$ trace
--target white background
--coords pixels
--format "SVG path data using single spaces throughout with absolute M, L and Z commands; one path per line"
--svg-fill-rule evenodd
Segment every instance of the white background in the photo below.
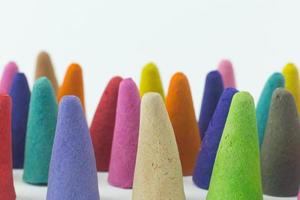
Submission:
M 133 77 L 138 84 L 141 66 L 150 61 L 154 61 L 160 68 L 165 89 L 167 89 L 168 83 L 172 74 L 177 71 L 182 71 L 188 75 L 194 99 L 195 109 L 198 117 L 206 72 L 214 69 L 221 58 L 230 58 L 234 65 L 239 89 L 251 92 L 256 100 L 268 76 L 275 71 L 280 71 L 286 62 L 300 63 L 300 2 L 296 0 L 253 0 L 249 1 L 237 0 L 150 0 L 146 1 L 140 0 L 38 0 L 0 0 L 0 65 L 4 66 L 9 60 L 15 60 L 22 71 L 26 73 L 32 85 L 36 55 L 41 50 L 47 50 L 51 54 L 59 80 L 62 81 L 67 66 L 72 62 L 77 62 L 82 65 L 84 72 L 86 97 L 88 117 L 90 121 L 103 90 L 110 77 L 114 75 L 121 75 L 125 77 Z

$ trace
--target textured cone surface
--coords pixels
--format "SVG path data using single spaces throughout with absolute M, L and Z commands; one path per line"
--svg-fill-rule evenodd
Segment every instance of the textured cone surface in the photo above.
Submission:
M 96 166 L 92 144 L 87 124 L 81 105 L 80 100 L 74 96 L 65 96 L 60 103 L 56 131 L 51 160 L 49 175 L 49 180 L 47 196 L 47 200 L 100 200 L 99 196 Z
M 118 94 L 119 85 L 122 80 L 122 77 L 115 77 L 110 80 L 102 96 L 94 116 L 91 126 L 90 130 L 94 149 L 95 153 L 96 162 L 98 171 L 108 171 L 109 167 L 110 158 L 112 145 L 113 135 L 115 123 L 116 109 L 117 104 Z
M 296 66 L 294 64 L 290 63 L 284 67 L 284 68 L 282 72 L 284 76 L 285 80 L 285 87 L 293 96 L 294 97 L 298 112 L 299 114 L 300 112 L 300 94 L 299 79 L 298 70 Z
M 192 98 L 188 81 L 186 76 L 182 73 L 176 73 L 171 79 L 167 97 L 166 100 L 166 105 L 168 112 L 174 131 L 176 138 L 177 143 L 180 156 L 183 173 L 184 176 L 188 176 L 193 174 L 195 164 L 198 152 L 200 148 L 201 141 L 194 110 Z
M 262 92 L 257 105 L 256 112 L 257 121 L 259 137 L 260 147 L 262 143 L 264 138 L 264 137 L 266 126 L 268 119 L 270 106 L 273 93 L 275 89 L 280 87 L 284 87 L 284 78 L 282 74 L 280 73 L 275 73 L 270 76 L 265 85 Z
M 119 90 L 117 106 L 115 126 L 113 140 L 111 156 L 109 171 L 108 181 L 111 185 L 122 188 L 131 188 L 133 184 L 134 171 L 135 165 L 137 148 L 139 128 L 140 112 L 140 97 L 138 89 L 132 79 L 124 79 L 119 86 Z
M 231 103 L 232 97 L 238 91 L 232 88 L 228 88 L 224 90 L 224 91 L 220 99 L 214 114 L 207 130 L 206 135 L 203 140 L 201 149 L 199 153 L 196 165 L 193 176 L 193 180 L 195 184 L 199 187 L 203 189 L 208 189 L 216 155 L 225 124 Z
M 221 74 L 224 85 L 224 88 L 230 88 L 228 87 L 236 88 L 236 84 L 235 79 L 234 72 L 232 64 L 229 60 L 223 60 L 219 63 L 218 68 L 218 70 L 220 73 Z
M 176 141 L 171 123 L 168 116 L 163 100 L 159 94 L 150 92 L 143 96 L 141 106 L 141 115 L 139 139 L 137 158 L 134 178 L 133 195 L 132 200 L 165 200 L 167 199 L 172 200 L 184 200 L 185 198 L 183 187 L 182 171 Z
M 285 197 L 290 196 L 296 196 L 297 194 L 300 181 L 300 127 L 295 103 L 291 94 L 286 89 L 276 89 L 273 94 L 265 138 L 262 146 L 261 155 L 263 185 L 264 193 L 269 195 Z
M 56 124 L 57 114 L 57 104 L 54 92 L 50 82 L 47 78 L 43 77 L 36 81 L 34 85 L 30 102 L 28 118 L 26 139 L 25 150 L 24 171 L 23 178 L 24 181 L 33 184 L 47 184 L 48 178 L 49 165 L 50 161 Z
M 46 52 L 40 52 L 37 58 L 35 74 L 35 80 L 36 80 L 44 76 L 48 78 L 51 81 L 55 94 L 57 94 L 58 88 L 58 84 L 54 69 L 51 59 L 48 53 Z
M 246 92 L 239 92 L 234 95 L 229 112 L 217 154 L 207 197 L 207 200 L 263 200 L 261 182 L 259 152 L 259 146 L 255 112 L 254 103 L 250 94 Z
M 62 97 L 68 95 L 72 95 L 76 96 L 80 99 L 84 109 L 85 110 L 84 88 L 83 81 L 83 76 L 81 67 L 77 64 L 71 64 L 68 69 L 64 78 L 64 79 L 63 83 L 59 89 L 58 96 L 58 102 L 60 101 Z
M 159 71 L 157 67 L 154 63 L 148 63 L 142 70 L 140 84 L 140 94 L 142 97 L 145 93 L 150 92 L 156 92 L 160 94 L 164 101 L 165 97 L 164 92 L 160 76 Z
M 19 169 L 23 168 L 24 160 L 25 143 L 27 124 L 28 115 L 30 99 L 30 91 L 27 80 L 25 74 L 21 73 L 17 73 L 14 78 L 10 92 L 10 95 L 12 99 L 12 135 L 13 157 L 13 168 Z
M 9 62 L 5 67 L 3 71 L 3 72 L 0 84 L 0 93 L 4 94 L 8 94 L 10 90 L 13 79 L 15 75 L 18 71 L 18 67 L 15 62 Z
M 220 97 L 223 91 L 223 83 L 221 75 L 218 71 L 211 71 L 211 72 L 207 74 L 202 102 L 200 115 L 198 124 L 202 140 L 204 137 L 210 121 L 212 117 L 219 100 Z
M 0 95 L 0 153 L 0 199 L 3 200 L 15 200 L 16 196 L 14 188 L 12 169 L 12 165 L 11 138 L 11 105 L 12 107 L 11 98 L 8 96 L 4 95 Z

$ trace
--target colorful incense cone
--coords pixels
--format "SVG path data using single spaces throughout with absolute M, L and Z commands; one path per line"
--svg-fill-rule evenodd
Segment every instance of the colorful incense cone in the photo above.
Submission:
M 35 74 L 35 80 L 39 79 L 39 78 L 44 76 L 48 78 L 51 82 L 56 95 L 57 94 L 58 88 L 58 84 L 54 68 L 49 55 L 47 52 L 40 52 L 37 58 Z
M 25 74 L 21 73 L 17 73 L 14 78 L 13 81 L 10 92 L 10 95 L 12 99 L 12 143 L 13 151 L 12 149 L 13 155 L 13 168 L 19 169 L 23 169 L 24 159 L 25 143 L 27 124 L 28 115 L 30 99 L 30 91 L 27 80 Z
M 165 97 L 163 88 L 160 76 L 159 71 L 157 67 L 154 63 L 150 63 L 146 65 L 145 65 L 143 69 L 142 70 L 140 84 L 140 94 L 142 97 L 145 93 L 150 92 L 156 92 L 160 94 L 162 97 L 164 101 L 165 99 Z
M 160 94 L 151 92 L 143 95 L 141 106 L 141 115 L 138 148 L 134 178 L 133 193 L 132 200 L 148 200 L 161 199 L 184 200 L 185 196 L 183 188 L 182 170 L 174 132 L 166 110 L 164 102 Z
M 24 169 L 23 180 L 28 183 L 42 185 L 47 184 L 48 178 L 49 165 L 50 161 L 55 131 L 57 115 L 57 104 L 55 95 L 50 81 L 47 78 L 43 77 L 36 81 L 33 87 L 30 103 L 29 109 L 26 140 L 25 151 Z
M 283 197 L 297 196 L 297 194 L 300 181 L 300 127 L 295 102 L 291 94 L 286 89 L 276 89 L 273 94 L 265 136 L 261 151 L 262 175 L 264 193 L 268 195 Z
M 14 200 L 17 198 L 16 197 L 13 180 L 12 165 L 11 131 L 11 109 L 12 105 L 11 98 L 7 95 L 1 95 L 0 98 L 0 153 L 0 192 L 1 200 Z
M 298 112 L 299 114 L 300 112 L 300 94 L 299 79 L 297 67 L 293 64 L 292 63 L 288 63 L 284 68 L 282 72 L 284 76 L 285 80 L 285 87 L 293 96 L 294 97 Z
M 212 175 L 208 193 L 207 200 L 262 200 L 263 198 L 261 182 L 258 133 L 256 123 L 255 108 L 253 99 L 249 93 L 245 92 L 238 92 L 233 97 L 228 116 L 220 143 L 215 162 Z
M 198 124 L 201 136 L 201 139 L 205 138 L 204 137 L 210 121 L 212 117 L 218 103 L 220 97 L 223 91 L 223 83 L 221 75 L 218 71 L 212 71 L 207 74 L 206 80 L 203 97 L 202 100 L 201 110 Z
M 115 125 L 112 148 L 111 153 L 111 158 L 110 162 L 109 171 L 108 181 L 111 185 L 122 188 L 131 188 L 133 184 L 134 171 L 135 165 L 137 148 L 139 128 L 140 112 L 140 97 L 138 89 L 132 79 L 124 79 L 120 84 L 119 89 L 117 105 Z
M 236 89 L 232 88 L 228 88 L 224 90 L 224 91 L 220 99 L 208 128 L 206 132 L 206 136 L 204 138 L 202 143 L 202 147 L 199 153 L 196 165 L 193 176 L 193 180 L 195 184 L 199 187 L 203 189 L 208 189 L 209 187 L 212 172 L 218 148 L 222 135 L 231 103 L 233 96 L 237 91 Z
M 93 148 L 87 124 L 80 100 L 74 96 L 65 96 L 60 103 L 59 110 L 56 131 L 53 148 L 49 173 L 49 179 L 47 195 L 47 200 L 100 200 L 99 196 L 97 174 L 96 165 Z
M 109 167 L 111 151 L 115 122 L 116 111 L 118 95 L 119 85 L 123 78 L 116 76 L 111 79 L 108 84 L 102 96 L 96 111 L 90 128 L 91 136 L 95 153 L 96 162 L 98 171 L 108 171 Z
M 84 111 L 85 109 L 84 90 L 83 79 L 82 70 L 79 64 L 71 64 L 68 69 L 64 78 L 64 80 L 62 85 L 59 90 L 58 95 L 58 103 L 64 95 L 72 95 L 76 96 L 81 100 L 83 107 Z
M 180 156 L 183 174 L 184 176 L 188 176 L 193 174 L 198 152 L 200 148 L 201 141 L 194 110 L 192 97 L 187 77 L 183 73 L 177 72 L 172 78 L 170 82 L 168 93 L 166 100 L 166 105 L 168 112 L 174 131 L 177 143 Z
M 15 75 L 18 71 L 18 67 L 15 62 L 9 62 L 5 67 L 3 72 L 0 84 L 0 93 L 4 94 L 8 94 L 10 90 L 12 83 L 13 79 Z
M 224 86 L 224 88 L 233 87 L 231 88 L 236 88 L 236 84 L 235 80 L 234 71 L 232 64 L 229 60 L 223 60 L 219 63 L 218 68 L 218 70 L 220 73 L 221 74 Z
M 265 130 L 268 119 L 269 114 L 269 110 L 273 93 L 275 89 L 280 87 L 284 87 L 284 78 L 282 74 L 280 73 L 275 73 L 270 76 L 265 85 L 262 92 L 257 105 L 256 112 L 257 122 L 259 137 L 260 147 L 262 143 L 264 138 Z

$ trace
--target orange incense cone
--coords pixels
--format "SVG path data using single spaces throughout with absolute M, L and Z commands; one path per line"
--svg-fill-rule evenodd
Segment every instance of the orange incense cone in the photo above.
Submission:
M 58 102 L 60 102 L 61 98 L 64 96 L 69 95 L 73 95 L 78 97 L 81 101 L 83 108 L 85 108 L 84 91 L 83 79 L 82 70 L 79 64 L 72 63 L 69 67 L 64 78 L 63 84 L 61 86 L 58 93 Z
M 176 73 L 172 78 L 170 82 L 168 93 L 166 100 L 166 105 L 176 138 L 177 143 L 184 176 L 192 175 L 199 150 L 201 142 L 200 136 L 194 109 L 193 105 L 192 96 L 190 90 L 189 84 L 186 76 L 182 73 Z

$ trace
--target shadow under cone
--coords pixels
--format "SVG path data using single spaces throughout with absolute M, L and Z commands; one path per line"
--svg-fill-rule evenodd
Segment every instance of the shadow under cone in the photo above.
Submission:
M 270 195 L 283 197 L 296 196 L 297 194 L 300 181 L 300 127 L 295 102 L 291 94 L 286 89 L 276 89 L 273 94 L 265 137 L 261 151 L 261 156 L 262 172 L 264 193 Z
M 59 110 L 56 131 L 52 154 L 49 173 L 49 179 L 47 195 L 47 200 L 100 200 L 99 196 L 97 176 L 96 164 L 91 140 L 87 124 L 81 105 L 80 100 L 74 96 L 65 96 L 60 103 Z
M 284 78 L 282 74 L 280 73 L 273 73 L 269 78 L 266 83 L 261 94 L 257 105 L 256 112 L 257 122 L 259 137 L 260 147 L 263 141 L 267 122 L 268 119 L 270 106 L 273 93 L 275 89 L 280 87 L 284 87 Z
M 99 171 L 108 171 L 111 153 L 112 144 L 114 129 L 117 103 L 119 86 L 123 78 L 116 76 L 111 79 L 105 89 L 103 93 L 92 122 L 90 130 L 95 154 L 97 169 Z
M 36 64 L 35 75 L 35 80 L 39 79 L 39 78 L 44 76 L 48 78 L 52 84 L 55 94 L 57 94 L 58 90 L 58 84 L 53 65 L 50 57 L 48 53 L 43 51 L 41 52 L 40 52 L 37 58 Z
M 11 109 L 12 105 L 11 98 L 7 95 L 0 95 L 0 153 L 0 199 L 3 200 L 15 200 L 16 196 L 14 186 L 12 168 L 12 164 L 11 131 Z
M 299 114 L 300 112 L 300 97 L 299 76 L 297 67 L 292 63 L 289 63 L 284 67 L 282 72 L 284 76 L 285 80 L 285 89 L 287 89 L 293 96 L 294 97 L 298 112 Z
M 199 152 L 197 161 L 193 176 L 193 180 L 195 184 L 199 187 L 203 189 L 208 189 L 213 168 L 217 152 L 222 135 L 231 103 L 233 96 L 238 90 L 232 88 L 228 88 L 224 90 L 221 96 L 215 111 L 204 138 L 202 142 L 202 146 L 200 152 Z
M 205 135 L 205 133 L 207 129 L 214 112 L 224 88 L 223 87 L 223 83 L 221 75 L 218 71 L 212 71 L 207 74 L 202 102 L 199 120 L 198 124 L 200 132 L 201 139 L 203 139 Z
M 219 63 L 218 68 L 218 70 L 220 73 L 221 74 L 224 86 L 224 88 L 230 88 L 228 87 L 235 88 L 236 88 L 236 84 L 235 80 L 234 71 L 232 64 L 229 60 L 223 60 Z
M 151 92 L 143 95 L 141 106 L 141 114 L 139 138 L 137 158 L 134 178 L 133 193 L 132 200 L 148 200 L 161 199 L 184 200 L 185 196 L 183 188 L 182 170 L 174 132 L 166 110 L 164 102 L 160 94 Z
M 52 86 L 50 82 L 47 78 L 43 77 L 36 81 L 33 87 L 30 103 L 29 109 L 25 150 L 24 170 L 23 179 L 24 181 L 32 184 L 36 184 L 43 185 L 47 184 L 49 167 L 50 160 L 55 132 L 56 123 L 57 115 L 57 104 L 54 92 Z
M 30 91 L 27 80 L 25 74 L 21 73 L 17 73 L 14 78 L 10 92 L 10 95 L 12 99 L 12 130 L 13 164 L 13 168 L 19 169 L 23 168 L 24 161 L 25 143 L 27 124 L 28 115 L 30 99 Z
M 138 138 L 139 129 L 140 111 L 140 97 L 138 89 L 132 79 L 125 79 L 120 83 L 118 97 L 115 126 L 111 154 L 109 170 L 108 182 L 112 185 L 117 187 L 124 188 L 131 188 L 133 183 L 134 172 L 136 157 Z
M 64 78 L 64 80 L 62 84 L 59 89 L 58 94 L 58 101 L 59 103 L 62 98 L 62 97 L 68 95 L 72 95 L 76 96 L 80 99 L 84 110 L 85 110 L 85 106 L 84 89 L 83 77 L 82 70 L 80 66 L 80 65 L 74 63 L 69 66 Z
M 190 90 L 189 84 L 186 76 L 182 73 L 178 72 L 172 78 L 170 82 L 168 93 L 166 100 L 166 105 L 167 109 L 174 131 L 177 143 L 180 156 L 183 173 L 184 176 L 188 176 L 193 174 L 193 172 L 198 152 L 200 148 L 201 141 L 196 119 L 193 104 L 192 96 Z
M 145 93 L 150 92 L 156 92 L 160 94 L 162 97 L 164 101 L 165 99 L 165 97 L 163 88 L 160 76 L 159 71 L 157 67 L 154 63 L 147 63 L 142 70 L 140 84 L 140 92 L 141 98 Z
M 15 62 L 9 62 L 5 67 L 3 71 L 3 72 L 0 84 L 0 93 L 4 94 L 8 94 L 10 90 L 13 79 L 15 75 L 18 71 L 18 67 Z
M 261 182 L 259 151 L 259 145 L 257 128 L 256 123 L 255 109 L 253 99 L 249 93 L 245 92 L 239 92 L 234 95 L 230 108 L 225 126 L 217 154 L 214 166 L 208 193 L 207 200 L 263 200 Z

